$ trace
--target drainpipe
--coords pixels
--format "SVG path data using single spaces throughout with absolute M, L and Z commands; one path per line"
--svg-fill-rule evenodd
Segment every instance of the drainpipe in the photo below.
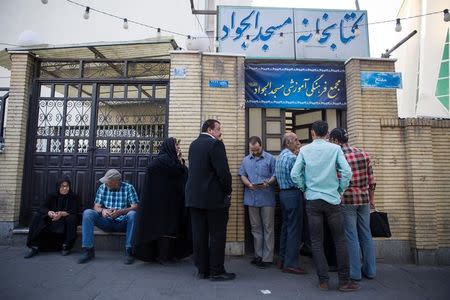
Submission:
M 382 53 L 381 57 L 384 58 L 389 58 L 391 53 L 407 41 L 413 36 L 416 34 L 417 34 L 417 30 L 413 30 L 413 31 L 400 41 L 393 47 L 391 49 L 387 49 L 385 53 Z
M 193 0 L 190 0 L 192 14 L 210 15 L 217 15 L 217 10 L 196 10 L 194 7 L 194 5 Z
M 205 0 L 205 4 L 206 10 L 197 10 L 195 9 L 193 0 L 190 0 L 192 14 L 197 15 L 205 15 L 205 32 L 209 39 L 210 44 L 209 49 L 212 52 L 214 52 L 214 46 L 215 38 L 214 33 L 215 31 L 214 22 L 217 15 L 217 10 L 213 9 L 215 8 L 215 0 Z

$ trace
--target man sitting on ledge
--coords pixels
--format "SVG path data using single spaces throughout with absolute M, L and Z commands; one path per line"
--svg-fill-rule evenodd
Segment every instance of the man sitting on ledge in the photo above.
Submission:
M 83 212 L 82 229 L 82 241 L 83 255 L 78 261 L 80 264 L 88 262 L 95 257 L 95 253 L 93 245 L 94 235 L 94 225 L 107 232 L 126 232 L 125 255 L 125 264 L 131 264 L 135 261 L 132 255 L 132 245 L 135 221 L 136 210 L 138 206 L 138 198 L 134 187 L 130 184 L 121 181 L 121 175 L 119 171 L 114 169 L 109 169 L 99 181 L 103 184 L 98 188 L 93 209 L 87 209 Z

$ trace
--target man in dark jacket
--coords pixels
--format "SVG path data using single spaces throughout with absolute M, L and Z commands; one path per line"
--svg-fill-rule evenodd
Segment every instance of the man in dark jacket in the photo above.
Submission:
M 198 277 L 204 279 L 208 278 L 213 281 L 220 281 L 231 280 L 235 278 L 235 274 L 226 272 L 224 266 L 224 261 L 227 223 L 232 189 L 231 185 L 232 181 L 224 144 L 221 140 L 221 132 L 220 121 L 209 119 L 203 123 L 200 136 L 191 143 L 188 156 L 189 164 L 189 173 L 186 188 L 186 205 L 190 210 L 192 226 L 194 258 L 195 264 L 198 270 Z

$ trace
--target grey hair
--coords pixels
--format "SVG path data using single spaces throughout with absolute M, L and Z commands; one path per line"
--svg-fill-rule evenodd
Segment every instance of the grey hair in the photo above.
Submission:
M 285 133 L 282 138 L 282 148 L 286 148 L 287 147 L 289 142 L 291 142 L 293 138 L 291 137 L 293 137 L 291 133 Z

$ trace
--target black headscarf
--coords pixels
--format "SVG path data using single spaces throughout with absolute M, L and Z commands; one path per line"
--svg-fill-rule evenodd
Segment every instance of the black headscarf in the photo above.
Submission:
M 154 259 L 163 254 L 180 258 L 188 256 L 192 253 L 192 244 L 190 236 L 191 228 L 184 203 L 185 187 L 187 176 L 187 169 L 185 165 L 181 163 L 177 155 L 176 144 L 176 138 L 167 138 L 162 143 L 159 154 L 150 163 L 146 175 L 146 181 L 141 199 L 136 223 L 135 242 L 136 257 L 146 261 Z M 160 253 L 159 248 L 155 246 L 161 238 L 168 237 L 177 245 L 174 249 L 164 251 L 175 253 Z
M 50 193 L 47 197 L 46 201 L 43 202 L 39 210 L 43 215 L 47 215 L 49 210 L 56 211 L 65 211 L 71 214 L 76 214 L 79 210 L 79 199 L 77 195 L 73 192 L 72 187 L 71 180 L 67 177 L 63 177 L 57 181 L 56 185 L 56 189 L 55 193 Z M 62 195 L 59 190 L 62 183 L 67 182 L 69 186 L 69 190 L 66 195 Z
M 60 210 L 67 211 L 71 205 L 69 201 L 73 201 L 72 198 L 74 198 L 73 194 L 71 181 L 68 177 L 64 177 L 64 178 L 59 179 L 56 184 L 56 193 L 58 201 L 57 205 Z M 69 185 L 69 189 L 68 193 L 64 195 L 60 194 L 60 189 L 61 185 L 65 182 Z
M 68 177 L 64 177 L 64 178 L 59 179 L 56 184 L 56 194 L 60 195 L 61 196 L 66 196 L 60 194 L 60 186 L 63 184 L 61 183 L 67 182 L 68 186 L 69 184 L 69 189 L 68 194 L 72 194 L 72 186 L 71 181 Z
M 179 159 L 178 158 L 176 147 L 176 139 L 172 137 L 168 138 L 166 138 L 163 142 L 160 148 L 160 151 L 158 155 L 155 159 L 162 163 L 163 165 L 172 166 L 170 167 L 181 165 L 181 163 Z

